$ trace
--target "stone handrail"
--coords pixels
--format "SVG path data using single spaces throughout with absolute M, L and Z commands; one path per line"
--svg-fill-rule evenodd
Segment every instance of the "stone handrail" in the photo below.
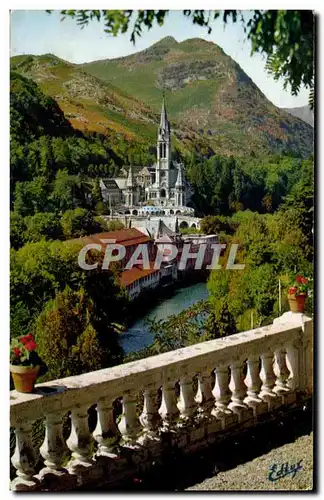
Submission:
M 116 479 L 116 474 L 109 475 L 113 464 L 119 463 L 121 477 L 131 473 L 133 465 L 144 467 L 165 448 L 166 443 L 188 452 L 204 446 L 219 435 L 239 426 L 254 425 L 268 413 L 295 404 L 299 397 L 309 397 L 313 390 L 312 320 L 299 313 L 285 313 L 271 325 L 191 346 L 123 365 L 36 385 L 34 393 L 26 394 L 11 391 L 11 426 L 15 429 L 16 447 L 11 460 L 17 474 L 11 485 L 14 490 L 52 490 L 50 479 L 55 477 L 55 488 L 73 489 L 94 479 L 104 481 Z M 45 439 L 39 450 L 35 450 L 32 441 L 32 422 L 44 418 L 45 426 Z M 88 410 L 96 404 L 97 420 L 95 429 L 91 436 L 88 423 Z M 71 431 L 67 441 L 63 437 L 63 416 L 70 412 Z M 114 401 L 122 398 L 122 413 L 119 423 L 114 410 Z M 43 467 L 36 471 L 37 452 L 43 459 Z M 71 455 L 68 463 L 63 467 L 66 451 Z M 132 459 L 125 459 L 127 449 L 132 451 Z M 139 393 L 144 401 L 139 409 Z

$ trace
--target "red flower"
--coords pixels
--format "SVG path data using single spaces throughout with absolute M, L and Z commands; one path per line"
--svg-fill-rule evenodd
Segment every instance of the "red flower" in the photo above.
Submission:
M 21 352 L 19 348 L 18 347 L 14 347 L 13 350 L 14 355 L 17 357 L 19 357 L 21 354 Z
M 292 295 L 296 293 L 297 291 L 297 287 L 290 287 L 288 293 Z
M 301 279 L 301 283 L 304 284 L 308 284 L 309 282 L 309 280 L 303 277 Z
M 297 275 L 295 279 L 297 283 L 304 284 L 308 284 L 308 279 L 307 279 L 304 277 L 300 275 Z
M 37 347 L 37 345 L 35 341 L 34 340 L 30 340 L 30 341 L 24 344 L 26 349 L 30 352 L 31 351 L 35 350 Z
M 23 335 L 20 339 L 19 337 L 19 342 L 20 342 L 26 346 L 29 342 L 34 342 L 34 339 L 32 334 L 30 332 L 28 335 L 24 336 Z

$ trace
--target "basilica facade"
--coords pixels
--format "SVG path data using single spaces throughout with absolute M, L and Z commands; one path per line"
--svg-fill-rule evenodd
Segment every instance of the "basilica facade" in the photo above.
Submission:
M 160 122 L 157 139 L 157 160 L 154 165 L 142 167 L 139 171 L 134 172 L 134 167 L 130 166 L 127 174 L 127 178 L 120 178 L 112 179 L 120 189 L 120 204 L 119 211 L 141 215 L 161 213 L 168 214 L 185 213 L 189 215 L 194 213 L 193 209 L 185 205 L 190 198 L 191 192 L 189 184 L 184 179 L 184 165 L 171 160 L 171 128 L 167 117 L 167 113 L 164 99 L 163 98 Z M 111 183 L 101 180 L 101 186 L 102 194 L 104 199 L 110 196 L 108 187 Z

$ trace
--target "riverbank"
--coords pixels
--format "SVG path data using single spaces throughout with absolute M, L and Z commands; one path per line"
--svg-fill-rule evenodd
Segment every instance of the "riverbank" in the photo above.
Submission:
M 165 291 L 163 296 L 159 295 L 158 299 L 152 307 L 132 324 L 126 332 L 120 335 L 120 342 L 126 354 L 138 351 L 150 345 L 154 339 L 154 334 L 151 333 L 147 323 L 150 320 L 163 320 L 171 316 L 179 313 L 196 303 L 208 297 L 208 292 L 206 282 L 200 282 L 176 288 L 172 291 Z
M 148 289 L 143 291 L 140 296 L 133 300 L 130 304 L 127 317 L 125 320 L 126 325 L 125 329 L 131 328 L 136 321 L 139 320 L 149 313 L 153 308 L 158 306 L 160 303 L 173 297 L 177 290 L 187 288 L 199 283 L 206 283 L 209 275 L 209 271 L 203 270 L 195 270 L 190 273 L 183 274 L 179 279 L 172 282 L 167 285 L 159 286 L 154 289 Z

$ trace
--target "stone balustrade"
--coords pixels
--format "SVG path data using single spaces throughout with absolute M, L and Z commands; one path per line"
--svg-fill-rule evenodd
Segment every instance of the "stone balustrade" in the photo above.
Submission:
M 11 461 L 17 473 L 11 484 L 12 490 L 67 491 L 86 486 L 105 485 L 108 489 L 139 470 L 147 470 L 153 462 L 163 461 L 168 450 L 175 448 L 186 454 L 205 447 L 235 430 L 266 420 L 278 409 L 283 410 L 310 396 L 313 390 L 313 321 L 300 313 L 285 313 L 271 325 L 114 367 L 37 385 L 33 394 L 24 394 L 11 391 L 11 426 L 15 431 L 16 446 Z M 36 420 L 44 425 L 44 442 L 36 448 L 32 438 L 32 425 Z M 96 412 L 92 433 L 89 426 L 89 408 Z M 69 436 L 64 438 L 64 421 L 68 429 Z M 122 411 L 116 411 L 116 401 L 120 401 Z

